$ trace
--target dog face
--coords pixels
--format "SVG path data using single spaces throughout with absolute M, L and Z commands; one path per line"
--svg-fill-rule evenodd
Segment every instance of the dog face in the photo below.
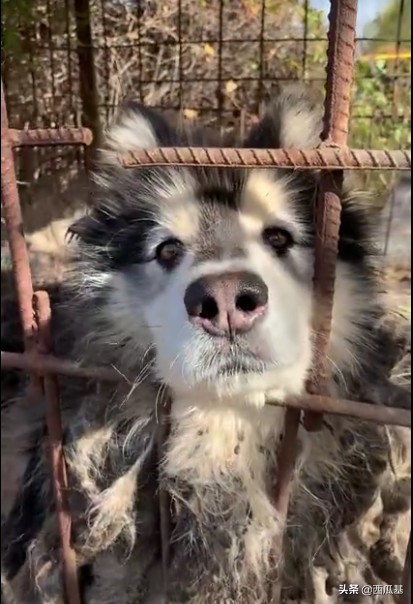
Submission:
M 175 390 L 192 390 L 198 386 L 217 389 L 222 396 L 250 386 L 257 388 L 254 377 L 274 387 L 287 373 L 298 377 L 301 383 L 310 361 L 312 252 L 308 244 L 308 236 L 295 211 L 287 179 L 273 179 L 271 175 L 257 172 L 244 176 L 206 174 L 206 182 L 185 174 L 170 174 L 169 189 L 163 203 L 159 203 L 162 193 L 153 182 L 150 217 L 140 216 L 136 232 L 131 219 L 131 237 L 140 239 L 139 257 L 124 243 L 125 264 L 115 277 L 111 303 L 113 317 L 125 314 L 123 320 L 132 327 L 143 321 L 148 331 L 147 343 L 156 345 L 156 376 Z M 222 180 L 214 185 L 210 178 Z
M 161 118 L 140 106 L 131 106 L 120 117 L 109 133 L 101 169 L 97 174 L 98 189 L 103 198 L 91 215 L 78 223 L 73 230 L 79 236 L 85 259 L 83 280 L 100 291 L 100 311 L 116 342 L 122 342 L 130 366 L 140 367 L 143 354 L 150 358 L 152 374 L 181 396 L 204 396 L 224 399 L 258 391 L 275 391 L 280 396 L 301 393 L 312 362 L 312 288 L 314 253 L 314 207 L 317 194 L 317 175 L 277 170 L 193 169 L 181 167 L 124 169 L 117 163 L 116 153 L 142 148 L 184 144 Z M 347 232 L 342 232 L 331 345 L 334 363 L 354 359 L 353 343 L 359 343 L 365 312 L 371 304 L 362 239 L 362 221 L 350 206 L 343 222 Z M 290 147 L 306 145 L 293 142 L 298 133 L 304 134 L 310 146 L 316 144 L 320 121 L 302 96 L 286 96 L 278 100 L 246 143 L 250 146 Z

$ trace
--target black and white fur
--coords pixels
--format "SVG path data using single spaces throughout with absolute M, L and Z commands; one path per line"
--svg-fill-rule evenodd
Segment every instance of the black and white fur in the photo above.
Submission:
M 288 601 L 335 602 L 334 582 L 366 582 L 376 573 L 370 551 L 382 537 L 379 527 L 376 538 L 351 537 L 370 509 L 384 515 L 390 493 L 411 475 L 402 431 L 329 416 L 319 434 L 308 434 L 300 429 L 300 454 L 294 481 L 282 561 L 273 559 L 274 546 L 285 527 L 273 505 L 278 445 L 283 435 L 284 409 L 263 404 L 267 398 L 280 400 L 303 393 L 312 363 L 314 213 L 319 173 L 272 169 L 246 171 L 214 168 L 161 167 L 124 169 L 116 155 L 131 150 L 204 143 L 198 134 L 176 132 L 158 114 L 137 104 L 129 104 L 111 128 L 95 174 L 94 209 L 72 226 L 76 249 L 72 276 L 51 292 L 56 299 L 54 325 L 56 354 L 69 356 L 87 365 L 114 366 L 123 378 L 118 385 L 60 378 L 74 544 L 86 602 L 127 604 L 156 601 L 159 546 L 157 492 L 157 439 L 160 406 L 172 396 L 171 431 L 161 464 L 160 480 L 170 497 L 173 520 L 168 601 L 197 604 Z M 3 577 L 20 602 L 63 603 L 58 534 L 50 484 L 42 404 L 31 408 L 7 381 L 10 393 L 2 401 L 2 467 L 16 467 L 14 498 L 3 496 Z M 364 195 L 345 177 L 331 340 L 328 353 L 332 393 L 350 397 L 352 385 L 383 374 L 380 343 L 374 333 L 383 312 L 374 263 L 371 227 Z M 248 332 L 212 334 L 190 318 L 184 299 L 192 283 L 207 279 L 229 280 L 232 275 L 251 275 L 267 288 L 267 306 Z M 249 147 L 316 147 L 321 129 L 320 111 L 302 90 L 290 89 L 278 97 L 244 143 Z M 179 241 L 179 253 L 172 266 L 159 263 L 159 248 L 168 240 Z M 288 246 L 275 250 L 267 234 L 286 232 Z M 357 565 L 347 569 L 342 557 L 349 548 L 357 552 Z M 397 450 L 397 463 L 388 464 L 389 454 Z M 406 508 L 404 498 L 396 513 Z

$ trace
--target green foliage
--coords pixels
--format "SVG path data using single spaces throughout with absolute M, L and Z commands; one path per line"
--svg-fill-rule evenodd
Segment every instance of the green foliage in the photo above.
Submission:
M 391 0 L 388 4 L 372 22 L 366 26 L 365 33 L 366 37 L 372 38 L 385 39 L 391 42 L 385 46 L 390 49 L 392 45 L 396 50 L 399 21 L 400 19 L 400 39 L 405 41 L 401 45 L 402 48 L 411 48 L 411 0 L 404 0 L 403 5 L 403 12 L 401 16 L 400 13 L 402 6 L 402 0 Z M 369 45 L 370 49 L 375 50 L 380 49 L 386 43 L 372 41 Z
M 2 53 L 7 56 L 12 54 L 16 55 L 23 51 L 24 38 L 21 33 L 25 28 L 33 23 L 34 18 L 35 4 L 35 0 L 1 0 L 1 41 Z
M 306 36 L 307 40 L 306 45 L 306 73 L 304 74 L 306 78 L 323 78 L 325 75 L 325 65 L 327 57 L 327 47 L 326 32 L 325 15 L 322 11 L 307 7 L 308 11 L 306 16 L 304 12 L 306 7 L 303 7 L 303 18 L 306 24 Z
M 356 68 L 350 136 L 350 145 L 354 148 L 393 149 L 406 149 L 411 147 L 411 65 L 410 60 L 400 60 L 397 66 L 397 77 L 395 77 L 395 61 L 391 59 L 385 60 L 373 60 L 367 61 L 359 61 Z M 367 186 L 372 189 L 382 193 L 392 185 L 398 174 L 386 173 L 379 174 L 373 173 L 366 173 L 365 178 Z
M 365 29 L 365 37 L 378 38 L 378 41 L 370 41 L 366 49 L 370 55 L 377 53 L 396 53 L 396 58 L 370 60 L 366 62 L 360 61 L 357 70 L 357 82 L 354 103 L 356 112 L 361 118 L 353 120 L 352 143 L 355 147 L 366 145 L 371 148 L 404 149 L 411 147 L 411 59 L 397 57 L 397 53 L 411 50 L 411 0 L 390 0 L 387 5 Z M 377 177 L 370 174 L 368 178 L 371 185 L 379 189 L 388 188 L 397 176 L 396 174 Z
M 360 61 L 357 65 L 353 101 L 353 118 L 352 143 L 356 148 L 366 146 L 373 148 L 406 148 L 411 146 L 411 134 L 410 130 L 411 114 L 410 104 L 411 98 L 411 66 L 410 61 L 400 61 L 397 78 L 394 73 L 395 69 L 394 60 Z

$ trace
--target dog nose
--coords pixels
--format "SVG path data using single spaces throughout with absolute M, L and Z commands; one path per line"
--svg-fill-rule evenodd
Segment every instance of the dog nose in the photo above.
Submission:
M 189 285 L 184 296 L 184 303 L 191 323 L 201 327 L 210 334 L 220 336 L 239 334 L 248 332 L 258 318 L 264 315 L 268 306 L 268 287 L 258 275 L 248 272 L 232 272 L 218 275 L 211 275 L 200 278 Z

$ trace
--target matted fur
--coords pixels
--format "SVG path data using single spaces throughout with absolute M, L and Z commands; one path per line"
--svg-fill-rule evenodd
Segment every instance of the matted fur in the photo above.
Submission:
M 311 299 L 314 230 L 313 213 L 319 174 L 284 170 L 253 171 L 175 168 L 121 169 L 115 153 L 140 148 L 203 142 L 197 135 L 177 133 L 152 111 L 133 104 L 126 108 L 110 131 L 95 177 L 96 208 L 71 228 L 76 240 L 72 277 L 51 289 L 56 353 L 88 364 L 113 365 L 124 379 L 117 385 L 92 383 L 61 377 L 60 382 L 73 534 L 85 602 L 131 604 L 159 602 L 159 525 L 157 495 L 158 478 L 170 495 L 173 520 L 168 602 L 189 604 L 301 602 L 337 602 L 339 583 L 400 583 L 403 548 L 393 527 L 409 512 L 410 454 L 405 430 L 378 426 L 347 418 L 327 417 L 319 434 L 299 433 L 300 447 L 281 561 L 274 558 L 274 546 L 285 528 L 273 505 L 278 445 L 282 437 L 284 409 L 264 405 L 266 397 L 282 398 L 303 393 L 313 357 L 311 325 L 316 308 Z M 49 475 L 42 403 L 30 405 L 13 373 L 2 374 L 2 470 L 13 467 L 13 485 L 2 479 L 2 560 L 4 580 L 18 602 L 63 604 L 58 536 Z M 390 368 L 378 326 L 384 313 L 374 261 L 370 224 L 364 196 L 346 176 L 330 351 L 331 393 L 355 398 L 358 385 L 384 382 Z M 268 309 L 246 336 L 217 340 L 189 321 L 183 301 L 190 283 L 202 277 L 245 272 L 259 276 L 269 290 Z M 302 91 L 293 88 L 276 99 L 244 145 L 259 147 L 311 147 L 319 141 L 320 113 Z M 164 271 L 155 260 L 157 246 L 170 237 L 180 240 L 184 252 L 173 269 Z M 172 394 L 171 433 L 158 469 L 159 406 Z M 10 302 L 2 302 L 2 349 L 21 350 Z M 267 228 L 287 228 L 295 244 L 281 254 L 271 251 L 263 238 Z

